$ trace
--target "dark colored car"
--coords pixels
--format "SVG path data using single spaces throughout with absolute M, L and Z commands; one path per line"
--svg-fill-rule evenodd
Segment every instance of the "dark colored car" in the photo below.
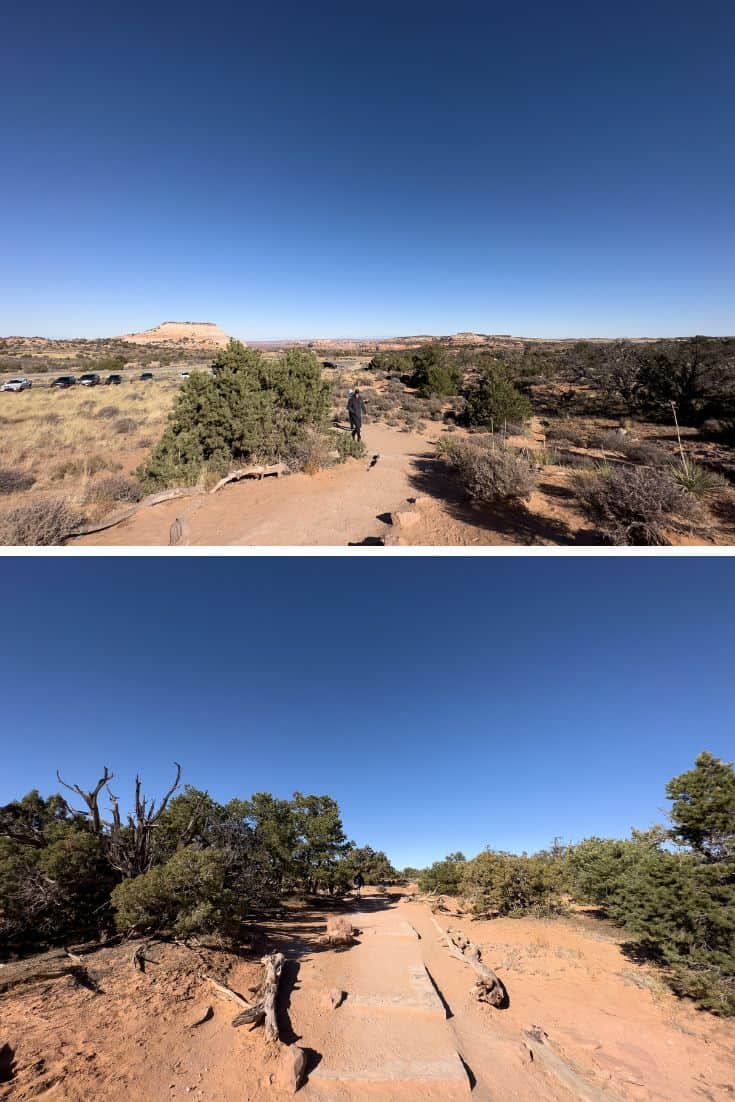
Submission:
M 115 373 L 108 375 L 105 381 L 105 385 L 120 385 L 122 382 L 122 375 Z
M 100 376 L 96 373 L 87 373 L 80 375 L 79 384 L 85 386 L 95 386 L 100 384 Z
M 140 381 L 151 381 L 155 378 L 152 372 L 143 372 L 140 376 Z
M 51 388 L 55 388 L 62 389 L 71 387 L 75 385 L 77 381 L 75 377 L 71 375 L 65 375 L 57 377 L 51 384 Z

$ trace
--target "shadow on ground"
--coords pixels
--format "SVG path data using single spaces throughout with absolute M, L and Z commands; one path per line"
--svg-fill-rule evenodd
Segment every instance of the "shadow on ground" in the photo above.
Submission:
M 597 533 L 589 529 L 582 529 L 576 532 L 560 520 L 531 513 L 524 506 L 484 506 L 470 501 L 455 479 L 440 460 L 418 456 L 414 460 L 414 470 L 408 479 L 419 494 L 424 494 L 440 500 L 449 516 L 458 522 L 508 538 L 515 543 L 524 545 L 549 544 L 564 546 L 580 545 L 584 546 L 599 545 L 601 541 Z M 574 496 L 562 488 L 539 484 L 539 491 L 550 496 L 569 500 Z

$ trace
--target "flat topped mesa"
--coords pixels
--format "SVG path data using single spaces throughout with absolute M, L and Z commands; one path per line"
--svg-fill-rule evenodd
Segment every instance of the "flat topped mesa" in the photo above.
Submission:
M 229 337 L 217 324 L 209 322 L 187 322 L 167 321 L 152 329 L 125 335 L 121 339 L 131 343 L 146 344 L 164 342 L 182 342 L 221 347 L 228 343 Z

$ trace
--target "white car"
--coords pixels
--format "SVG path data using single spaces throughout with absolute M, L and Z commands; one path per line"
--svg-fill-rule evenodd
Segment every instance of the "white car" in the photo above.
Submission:
M 11 379 L 4 383 L 0 389 L 3 391 L 15 392 L 19 392 L 32 387 L 32 382 L 26 377 L 20 377 Z

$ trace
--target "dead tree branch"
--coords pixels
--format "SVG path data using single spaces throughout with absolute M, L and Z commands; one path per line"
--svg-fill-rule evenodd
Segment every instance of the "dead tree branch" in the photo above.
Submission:
M 56 772 L 57 779 L 67 789 L 76 793 L 85 803 L 87 810 L 85 814 L 89 817 L 94 833 L 99 835 L 102 831 L 102 822 L 98 803 L 100 790 L 114 778 L 114 774 L 110 773 L 107 766 L 105 766 L 103 775 L 98 781 L 95 787 L 88 792 L 83 791 L 80 786 L 76 784 L 70 785 L 62 779 L 58 770 Z
M 251 1023 L 255 1026 L 263 1021 L 266 1041 L 274 1043 L 279 1041 L 279 1034 L 276 1011 L 278 988 L 285 959 L 282 953 L 274 953 L 264 957 L 261 962 L 264 966 L 264 974 L 258 994 L 260 999 L 255 1005 L 235 1017 L 232 1022 L 233 1026 Z
M 248 1010 L 252 1009 L 251 1004 L 242 996 L 227 986 L 220 983 L 209 976 L 203 974 L 202 978 L 211 984 L 220 994 L 233 1000 L 240 1006 Z
M 507 1004 L 507 992 L 502 982 L 493 970 L 482 962 L 480 949 L 459 931 L 450 929 L 444 930 L 433 917 L 432 921 L 444 940 L 450 954 L 470 966 L 478 977 L 471 992 L 480 1000 L 498 1008 Z

